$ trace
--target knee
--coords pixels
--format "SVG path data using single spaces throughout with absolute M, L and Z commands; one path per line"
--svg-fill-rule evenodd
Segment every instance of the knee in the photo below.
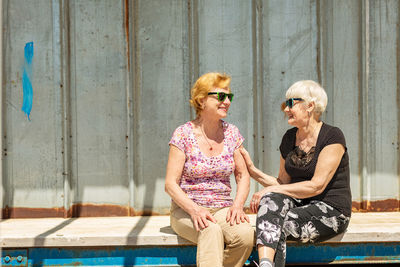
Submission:
M 200 234 L 203 235 L 210 235 L 216 237 L 214 238 L 219 238 L 217 237 L 222 236 L 222 229 L 219 225 L 215 223 L 209 222 L 209 223 L 208 227 L 205 228 L 200 231 Z
M 241 241 L 243 245 L 243 246 L 252 248 L 255 244 L 255 230 L 250 226 L 246 231 L 241 234 Z
M 235 236 L 234 241 L 234 242 L 231 243 L 235 243 L 242 247 L 251 248 L 254 246 L 255 242 L 255 230 L 248 224 L 241 224 L 241 227 L 235 231 L 234 235 Z
M 270 192 L 266 194 L 261 198 L 268 198 L 274 200 L 282 199 L 283 201 L 283 199 L 288 197 L 287 195 L 280 193 L 272 192 Z

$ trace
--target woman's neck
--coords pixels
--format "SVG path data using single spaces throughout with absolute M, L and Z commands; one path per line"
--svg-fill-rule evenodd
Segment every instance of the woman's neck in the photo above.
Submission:
M 297 136 L 300 139 L 307 139 L 315 137 L 319 131 L 320 127 L 322 126 L 322 122 L 321 121 L 317 121 L 313 119 L 310 119 L 307 124 L 302 127 L 298 127 Z
M 211 119 L 204 117 L 200 117 L 199 115 L 194 121 L 197 126 L 210 138 L 213 138 L 217 136 L 219 132 L 221 125 L 221 120 L 219 119 Z

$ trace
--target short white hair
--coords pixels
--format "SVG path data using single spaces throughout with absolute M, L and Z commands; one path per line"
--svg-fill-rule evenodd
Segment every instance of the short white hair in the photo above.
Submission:
M 328 100 L 327 95 L 324 89 L 318 83 L 311 80 L 303 80 L 295 83 L 286 91 L 286 99 L 293 98 L 302 98 L 307 104 L 314 101 L 315 107 L 314 112 L 320 115 L 325 111 L 327 104 Z

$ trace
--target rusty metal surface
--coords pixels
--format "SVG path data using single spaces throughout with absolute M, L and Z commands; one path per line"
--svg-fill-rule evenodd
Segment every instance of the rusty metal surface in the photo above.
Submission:
M 399 109 L 400 3 L 395 0 L 370 1 L 260 0 L 247 1 L 175 0 L 96 1 L 36 0 L 3 0 L 3 92 L 1 104 L 2 116 L 2 214 L 6 217 L 74 216 L 156 214 L 168 214 L 169 198 L 164 192 L 164 178 L 168 152 L 168 142 L 175 128 L 194 117 L 188 103 L 190 85 L 200 74 L 210 71 L 222 71 L 232 75 L 232 87 L 235 97 L 227 121 L 237 125 L 256 164 L 269 174 L 277 175 L 279 162 L 279 146 L 283 133 L 289 128 L 280 110 L 285 90 L 294 82 L 301 79 L 315 79 L 325 87 L 329 98 L 328 108 L 323 120 L 342 129 L 346 137 L 351 166 L 351 183 L 354 211 L 399 211 L 400 203 L 399 153 L 400 120 Z M 31 40 L 35 46 L 32 81 L 34 98 L 30 122 L 21 111 L 23 46 Z M 260 188 L 252 181 L 251 194 Z
M 31 218 L 54 217 L 86 217 L 109 216 L 140 216 L 163 215 L 169 215 L 169 207 L 165 207 L 164 209 L 158 209 L 158 211 L 148 210 L 137 210 L 123 206 L 100 204 L 96 205 L 90 204 L 73 204 L 71 208 L 66 211 L 63 207 L 57 208 L 24 208 L 6 207 L 2 209 L 2 215 L 4 219 L 11 218 Z M 395 200 L 382 200 L 384 201 L 366 202 L 363 203 L 353 202 L 352 212 L 395 212 L 400 211 L 399 206 L 399 201 Z M 245 211 L 248 215 L 252 213 L 249 207 L 245 207 Z
M 352 203 L 353 207 L 352 210 L 355 211 L 360 211 L 381 212 L 391 212 L 400 211 L 400 201 L 396 199 L 386 199 L 388 200 L 368 201 L 364 201 L 361 203 L 352 201 L 354 202 Z
M 22 250 L 3 250 L 1 256 L 2 266 L 150 266 L 195 266 L 196 260 L 196 247 L 190 246 L 168 247 L 121 247 L 109 246 L 111 247 L 91 248 L 31 248 Z M 395 264 L 400 262 L 399 249 L 399 243 L 385 244 L 371 243 L 373 244 L 348 244 L 340 246 L 304 246 L 306 245 L 298 246 L 289 245 L 287 249 L 287 265 L 312 266 L 317 266 L 321 264 L 348 264 L 342 266 L 349 266 L 349 264 Z M 250 266 L 255 266 L 253 260 L 257 261 L 257 254 L 255 249 L 246 263 Z
M 13 207 L 6 207 L 2 209 L 2 219 L 21 218 L 29 218 L 62 217 L 97 217 L 120 216 L 151 216 L 164 215 L 169 214 L 169 208 L 162 209 L 158 209 L 158 212 L 151 210 L 137 210 L 124 206 L 100 204 L 96 205 L 92 204 L 72 204 L 70 209 L 66 210 L 62 207 L 58 208 L 35 208 Z

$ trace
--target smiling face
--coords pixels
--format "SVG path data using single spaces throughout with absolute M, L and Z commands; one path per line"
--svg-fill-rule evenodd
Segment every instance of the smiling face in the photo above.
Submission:
M 231 102 L 227 96 L 222 102 L 218 100 L 218 95 L 216 94 L 212 94 L 214 95 L 208 95 L 205 99 L 204 97 L 203 102 L 204 108 L 201 113 L 205 115 L 210 115 L 214 117 L 222 118 L 226 118 Z M 228 94 L 231 91 L 227 88 L 215 88 L 211 90 L 210 91 L 210 92 L 214 92 L 219 93 L 219 92 Z
M 298 127 L 300 127 L 306 124 L 310 118 L 308 114 L 313 108 L 313 103 L 311 103 L 307 106 L 302 100 L 293 100 L 293 105 L 290 109 L 287 105 L 283 111 L 285 112 L 288 117 L 288 123 L 293 126 Z
M 325 110 L 328 100 L 327 95 L 324 89 L 317 83 L 311 80 L 303 80 L 296 82 L 290 86 L 285 95 L 286 101 L 282 104 L 281 108 L 286 114 L 289 118 L 288 122 L 290 125 L 299 126 L 304 125 L 304 121 L 308 122 L 311 118 L 319 122 L 321 115 Z

